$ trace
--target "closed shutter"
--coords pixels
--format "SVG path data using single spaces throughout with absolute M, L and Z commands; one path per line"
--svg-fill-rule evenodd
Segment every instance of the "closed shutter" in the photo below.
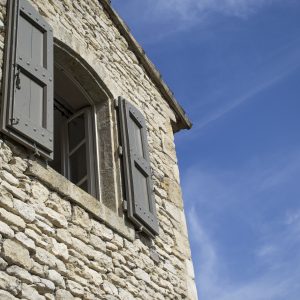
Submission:
M 6 42 L 6 55 L 4 79 L 4 95 L 2 109 L 2 130 L 10 136 L 36 152 L 49 159 L 53 156 L 53 36 L 51 27 L 27 0 L 12 0 L 7 3 L 9 3 L 8 14 L 8 26 Z
M 119 115 L 121 131 L 121 135 L 123 150 L 123 163 L 124 169 L 127 207 L 128 215 L 135 225 L 139 227 L 144 227 L 153 234 L 158 234 L 158 224 L 154 199 L 149 156 L 145 118 L 139 110 L 125 100 L 120 98 L 118 101 Z

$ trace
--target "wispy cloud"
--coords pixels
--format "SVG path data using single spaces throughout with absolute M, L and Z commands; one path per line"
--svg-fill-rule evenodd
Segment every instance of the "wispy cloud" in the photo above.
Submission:
M 199 298 L 205 300 L 254 300 L 281 300 L 285 299 L 297 300 L 300 292 L 300 286 L 298 282 L 300 275 L 300 255 L 299 251 L 300 241 L 300 211 L 291 209 L 293 201 L 280 205 L 283 201 L 280 191 L 288 181 L 295 182 L 299 176 L 300 152 L 278 153 L 271 157 L 252 160 L 246 165 L 230 171 L 207 169 L 199 165 L 194 166 L 184 174 L 183 186 L 190 234 L 193 238 L 192 243 Z M 235 235 L 236 243 L 234 253 L 238 253 L 243 257 L 228 256 L 228 240 L 225 245 L 217 238 Z M 244 240 L 248 235 L 247 242 L 249 246 L 247 253 L 241 253 L 242 249 L 238 248 L 242 245 L 240 239 Z M 251 275 L 245 275 L 249 270 L 243 269 L 244 263 L 249 269 L 254 268 L 255 272 Z M 263 200 L 268 199 L 271 194 L 274 200 L 269 203 Z M 278 215 L 272 215 L 278 208 L 282 212 Z M 222 226 L 225 217 L 226 219 L 226 229 Z M 244 260 L 252 261 L 251 266 L 243 261 Z M 295 197 L 300 193 L 296 186 Z M 240 274 L 240 278 L 236 278 L 236 274 Z M 269 209 L 271 213 L 266 213 Z
M 171 0 L 167 1 L 163 0 L 158 0 L 154 1 L 151 1 L 159 15 L 162 14 L 166 14 L 170 17 L 180 17 L 180 19 L 186 22 L 195 22 L 200 19 L 207 16 L 207 14 L 214 12 L 243 18 L 255 12 L 262 7 L 279 1 L 280 0 L 199 0 L 184 0 L 186 1 L 178 0 Z

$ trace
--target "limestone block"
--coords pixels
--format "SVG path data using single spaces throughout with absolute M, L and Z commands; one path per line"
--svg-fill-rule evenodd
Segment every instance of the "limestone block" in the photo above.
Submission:
M 51 208 L 59 213 L 64 215 L 65 216 L 67 220 L 71 220 L 72 213 L 72 209 L 70 201 L 64 200 L 55 193 L 51 193 L 49 197 L 49 200 L 46 201 L 46 206 Z
M 5 236 L 7 237 L 11 237 L 10 238 L 14 236 L 14 232 L 7 224 L 0 221 L 0 233 Z
M 13 186 L 16 186 L 16 188 L 19 184 L 19 180 L 13 176 L 13 175 L 5 170 L 1 170 L 0 173 L 0 178 L 1 178 L 5 181 L 6 181 Z
M 48 199 L 49 195 L 49 190 L 41 184 L 38 182 L 34 182 L 32 185 L 31 189 L 32 197 L 36 199 L 40 202 L 44 202 Z
M 13 207 L 17 214 L 21 216 L 25 221 L 30 223 L 34 221 L 35 219 L 35 212 L 33 208 L 29 205 L 17 199 L 13 199 Z
M 106 252 L 106 243 L 101 239 L 97 236 L 92 234 L 91 233 L 89 241 L 92 246 L 97 250 L 99 250 L 103 252 Z
M 119 296 L 120 300 L 133 300 L 135 299 L 133 295 L 124 289 L 119 288 L 118 290 L 119 292 Z
M 12 198 L 13 199 L 12 195 L 11 195 L 5 190 L 2 191 L 0 185 L 0 192 L 1 198 L 0 205 L 5 208 L 5 209 L 10 210 L 13 208 L 13 202 Z
M 3 246 L 3 255 L 4 259 L 11 263 L 18 265 L 25 268 L 26 270 L 30 270 L 32 266 L 32 261 L 30 257 L 28 249 L 27 249 L 16 241 L 8 239 L 4 241 Z
M 37 247 L 36 249 L 35 260 L 39 263 L 43 265 L 47 265 L 51 267 L 52 268 L 56 266 L 56 264 L 57 260 L 55 256 L 49 252 L 43 249 L 44 248 Z
M 39 292 L 43 294 L 49 292 L 53 292 L 55 290 L 55 286 L 53 282 L 49 280 L 42 278 L 40 278 L 40 280 L 36 282 L 35 283 L 34 285 L 38 291 Z
M 59 213 L 58 213 L 52 209 L 47 207 L 45 207 L 41 213 L 41 215 L 45 217 L 45 218 L 49 220 L 56 226 L 62 228 L 67 228 L 68 224 L 67 220 L 66 220 L 65 216 Z
M 84 289 L 81 285 L 76 282 L 71 280 L 67 280 L 67 287 L 74 296 L 83 296 L 84 294 Z
M 6 261 L 0 257 L 0 270 L 5 270 L 6 269 L 8 265 Z
M 57 228 L 57 236 L 58 240 L 65 243 L 69 246 L 72 246 L 72 237 L 68 230 L 59 228 L 58 230 Z
M 24 283 L 22 285 L 22 297 L 29 300 L 45 300 L 45 297 L 41 295 L 32 287 Z
M 114 236 L 113 231 L 104 225 L 96 221 L 92 220 L 92 233 L 96 235 L 106 241 L 110 241 L 112 240 Z
M 9 275 L 2 271 L 0 271 L 0 289 L 2 289 L 8 291 L 14 295 L 20 294 L 19 293 L 21 289 L 21 284 L 20 280 L 16 279 L 16 278 Z
M 18 232 L 15 236 L 15 239 L 22 245 L 27 248 L 30 252 L 34 253 L 36 248 L 35 243 L 35 242 L 22 232 Z
M 113 284 L 106 280 L 104 280 L 101 286 L 102 286 L 102 288 L 106 293 L 110 295 L 114 295 L 117 296 L 118 294 L 118 289 Z
M 137 279 L 142 280 L 145 282 L 150 283 L 151 281 L 149 274 L 145 272 L 145 271 L 140 268 L 138 268 L 133 271 L 134 275 Z
M 69 257 L 69 254 L 67 246 L 63 243 L 59 243 L 54 239 L 52 237 L 51 242 L 51 252 L 56 256 L 64 261 L 67 261 Z
M 57 271 L 53 270 L 49 270 L 48 273 L 48 279 L 52 281 L 60 287 L 65 289 L 65 283 L 64 279 Z
M 77 225 L 71 224 L 70 225 L 68 228 L 68 231 L 75 237 L 81 239 L 82 241 L 87 243 L 89 241 L 88 232 L 83 228 Z
M 87 212 L 81 208 L 77 206 L 76 205 L 73 209 L 72 221 L 76 224 L 88 230 L 91 228 L 91 221 Z
M 8 223 L 22 229 L 24 229 L 26 225 L 25 224 L 24 220 L 18 216 L 14 214 L 9 212 L 6 210 L 2 208 L 0 208 L 0 219 L 6 223 Z
M 165 191 L 166 189 L 168 196 L 168 200 L 175 204 L 178 207 L 182 209 L 183 207 L 182 195 L 180 185 L 176 182 L 167 177 L 166 177 L 163 182 L 162 185 Z
M 0 290 L 0 299 L 3 300 L 17 300 L 17 298 L 12 295 L 10 295 L 12 294 L 8 292 L 3 290 Z
M 103 282 L 102 276 L 97 270 L 97 272 L 90 268 L 87 268 L 86 271 L 89 278 L 89 282 L 95 284 L 93 285 L 100 286 Z M 104 268 L 103 273 L 106 273 L 106 271 Z
M 25 283 L 32 284 L 33 282 L 32 276 L 28 271 L 24 269 L 19 267 L 19 266 L 14 265 L 7 268 L 6 272 L 10 275 L 14 276 L 18 278 L 23 282 Z
M 57 290 L 55 295 L 56 299 L 57 300 L 74 300 L 74 298 L 72 294 L 68 291 L 62 289 L 58 289 L 60 290 Z
M 21 190 L 21 189 L 9 184 L 8 182 L 2 180 L 1 185 L 2 186 L 15 197 L 21 200 L 25 201 L 28 197 L 26 193 Z

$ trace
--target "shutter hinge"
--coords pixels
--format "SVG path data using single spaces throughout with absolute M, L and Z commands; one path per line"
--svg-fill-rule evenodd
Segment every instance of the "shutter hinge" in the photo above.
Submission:
M 36 143 L 34 143 L 34 151 L 33 156 L 39 156 L 40 154 L 37 148 Z
M 20 90 L 21 88 L 20 73 L 20 68 L 18 65 L 17 70 L 17 72 L 15 76 L 16 76 L 16 88 Z
M 128 205 L 126 200 L 124 200 L 123 203 L 123 210 L 126 212 L 128 209 Z
M 12 126 L 15 125 L 19 124 L 19 118 L 11 118 L 10 121 Z

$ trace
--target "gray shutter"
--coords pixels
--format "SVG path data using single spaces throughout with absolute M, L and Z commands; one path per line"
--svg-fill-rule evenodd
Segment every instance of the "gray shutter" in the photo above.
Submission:
M 43 156 L 47 158 L 51 158 L 53 154 L 53 42 L 53 36 L 51 27 L 45 20 L 33 7 L 27 0 L 10 0 L 8 10 L 8 27 L 6 41 L 6 53 L 4 87 L 4 95 L 2 109 L 2 130 L 10 136 L 29 148 L 36 151 Z
M 119 112 L 119 116 L 121 127 L 121 132 L 123 151 L 123 159 L 125 179 L 127 208 L 129 218 L 139 227 L 144 227 L 154 234 L 158 234 L 158 224 L 156 212 L 155 203 L 153 196 L 153 188 L 152 184 L 150 163 L 145 119 L 139 110 L 122 98 L 119 98 L 118 102 Z

